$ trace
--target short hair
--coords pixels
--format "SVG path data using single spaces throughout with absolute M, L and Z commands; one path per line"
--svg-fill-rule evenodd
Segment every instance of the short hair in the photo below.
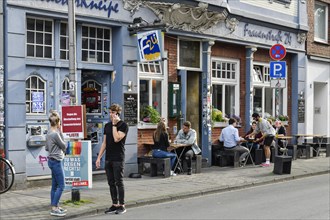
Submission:
M 189 121 L 187 121 L 183 123 L 183 125 L 189 128 L 191 127 L 191 122 Z
M 114 111 L 118 113 L 121 113 L 122 109 L 120 105 L 115 103 L 111 105 L 109 109 L 112 111 Z
M 260 117 L 258 113 L 253 113 L 252 116 L 253 118 Z
M 230 118 L 229 121 L 229 125 L 233 124 L 233 123 L 237 122 L 237 120 L 233 118 Z

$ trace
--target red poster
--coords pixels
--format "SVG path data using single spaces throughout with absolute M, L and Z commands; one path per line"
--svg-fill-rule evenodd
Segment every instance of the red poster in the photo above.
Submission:
M 62 131 L 65 138 L 82 139 L 84 138 L 83 116 L 83 107 L 81 106 L 62 106 Z

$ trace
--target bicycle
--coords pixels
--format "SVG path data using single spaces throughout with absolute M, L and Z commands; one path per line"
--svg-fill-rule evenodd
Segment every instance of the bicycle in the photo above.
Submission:
M 4 158 L 4 155 L 0 155 L 0 194 L 4 193 L 11 189 L 11 188 L 13 185 L 15 177 L 15 171 L 14 166 L 11 161 L 7 160 L 9 159 Z

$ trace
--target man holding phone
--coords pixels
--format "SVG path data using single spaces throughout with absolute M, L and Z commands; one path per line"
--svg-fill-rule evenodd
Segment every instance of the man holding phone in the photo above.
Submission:
M 124 173 L 125 151 L 125 144 L 126 138 L 128 131 L 128 127 L 126 123 L 120 119 L 120 113 L 122 109 L 120 105 L 116 104 L 112 104 L 110 107 L 110 120 L 112 121 L 107 123 L 104 128 L 104 135 L 102 144 L 96 162 L 96 168 L 100 168 L 100 161 L 104 153 L 106 153 L 105 164 L 105 169 L 106 173 L 111 196 L 112 200 L 112 206 L 104 212 L 107 214 L 113 213 L 118 214 L 122 214 L 126 212 L 124 198 L 124 188 L 123 179 Z

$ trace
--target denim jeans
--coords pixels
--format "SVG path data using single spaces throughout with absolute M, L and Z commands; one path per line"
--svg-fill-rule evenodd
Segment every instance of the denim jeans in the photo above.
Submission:
M 174 153 L 163 151 L 158 149 L 154 149 L 156 150 L 153 150 L 152 156 L 156 158 L 170 158 L 171 164 L 171 169 L 173 169 L 175 164 L 176 156 L 176 154 Z
M 124 199 L 124 186 L 123 182 L 124 168 L 124 162 L 118 161 L 105 161 L 105 169 L 107 177 L 109 188 L 110 186 L 110 192 L 112 199 L 113 204 L 118 204 L 123 205 L 125 204 Z
M 52 176 L 52 180 L 51 195 L 51 205 L 53 206 L 57 206 L 59 205 L 59 201 L 60 199 L 65 186 L 64 177 L 64 173 L 62 161 L 60 161 L 52 159 L 48 159 L 48 165 L 51 171 Z

